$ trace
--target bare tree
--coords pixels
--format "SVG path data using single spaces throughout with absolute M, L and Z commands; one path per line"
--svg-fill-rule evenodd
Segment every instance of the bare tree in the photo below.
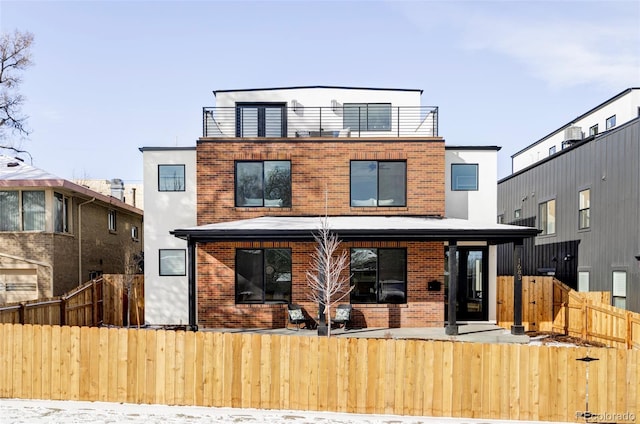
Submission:
M 330 317 L 330 312 L 333 306 L 349 295 L 355 286 L 350 286 L 350 276 L 344 272 L 350 267 L 347 250 L 343 250 L 339 255 L 337 253 L 341 243 L 336 233 L 330 231 L 327 216 L 321 218 L 321 225 L 319 231 L 314 236 L 317 246 L 311 257 L 310 270 L 306 272 L 307 283 L 311 290 L 309 297 L 311 301 L 318 303 L 324 307 L 323 313 L 326 317 Z M 329 321 L 327 336 L 331 336 L 331 326 Z
M 0 36 L 0 140 L 6 139 L 8 131 L 24 136 L 28 135 L 28 131 L 25 127 L 27 117 L 23 115 L 21 109 L 24 99 L 18 89 L 22 81 L 20 73 L 32 65 L 30 49 L 34 39 L 33 34 L 16 30 L 12 33 L 3 32 Z M 11 144 L 0 144 L 0 148 L 10 149 L 19 153 L 24 152 L 19 150 Z

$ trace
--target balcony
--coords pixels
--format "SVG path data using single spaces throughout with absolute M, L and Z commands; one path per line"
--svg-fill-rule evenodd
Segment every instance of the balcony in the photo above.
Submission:
M 267 137 L 284 138 L 307 137 L 363 137 L 386 138 L 411 137 L 438 137 L 438 106 L 392 106 L 388 104 L 373 104 L 358 106 L 307 107 L 299 105 L 288 106 L 268 104 L 230 107 L 203 107 L 203 138 Z

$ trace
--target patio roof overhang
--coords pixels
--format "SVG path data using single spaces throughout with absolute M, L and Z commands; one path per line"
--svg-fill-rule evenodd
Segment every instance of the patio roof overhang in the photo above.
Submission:
M 535 236 L 540 232 L 535 228 L 502 224 L 494 224 L 480 223 L 461 219 L 417 216 L 331 216 L 327 218 L 329 228 L 343 241 L 381 240 L 398 241 L 485 241 L 491 244 L 498 244 L 512 242 Z M 252 240 L 277 241 L 311 241 L 321 226 L 321 216 L 300 216 L 296 217 L 278 216 L 265 216 L 256 218 L 210 224 L 174 230 L 169 232 L 176 237 L 198 243 L 211 242 Z

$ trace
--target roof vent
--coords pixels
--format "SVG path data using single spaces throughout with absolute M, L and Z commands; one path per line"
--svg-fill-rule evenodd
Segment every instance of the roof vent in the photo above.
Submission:
M 7 167 L 11 168 L 16 167 L 20 165 L 18 162 L 9 162 L 8 164 L 7 162 Z
M 573 142 L 582 140 L 582 132 L 581 127 L 577 126 L 568 126 L 564 131 L 564 142 Z

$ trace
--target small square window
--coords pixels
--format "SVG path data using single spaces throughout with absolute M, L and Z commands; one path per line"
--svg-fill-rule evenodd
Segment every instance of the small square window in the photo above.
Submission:
M 521 218 L 522 210 L 520 209 L 516 209 L 514 212 L 514 219 L 517 219 Z
M 598 124 L 594 125 L 589 128 L 589 136 L 594 136 L 598 134 Z
M 158 191 L 185 191 L 185 165 L 158 165 Z
M 550 156 L 556 153 L 556 146 L 551 146 L 549 149 L 549 156 Z
M 497 223 L 499 224 L 503 224 L 504 222 L 504 214 L 501 214 L 497 216 Z
M 606 128 L 607 130 L 612 128 L 615 127 L 616 123 L 616 115 L 614 115 L 606 119 Z
M 452 164 L 451 169 L 451 189 L 454 191 L 478 191 L 478 164 Z
M 186 276 L 186 250 L 182 249 L 159 249 L 159 276 Z

